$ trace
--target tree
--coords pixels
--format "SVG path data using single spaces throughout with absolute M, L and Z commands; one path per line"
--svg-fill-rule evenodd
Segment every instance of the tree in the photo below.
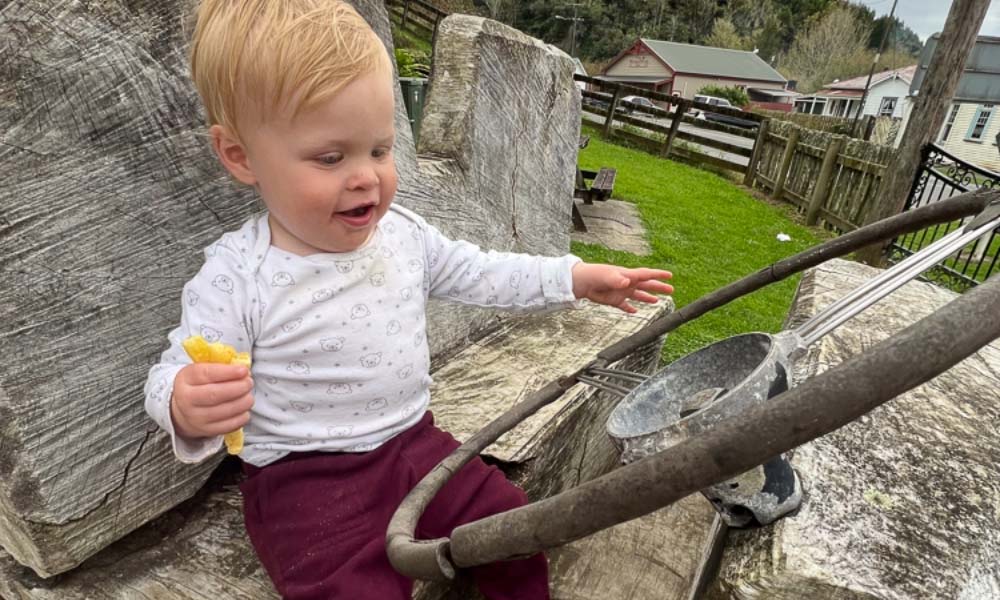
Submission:
M 719 98 L 723 98 L 727 100 L 733 105 L 739 107 L 746 107 L 750 102 L 747 92 L 743 89 L 736 87 L 726 87 L 714 85 L 709 85 L 701 88 L 697 93 L 701 95 L 713 96 Z
M 740 35 L 731 21 L 723 17 L 719 17 L 715 22 L 711 35 L 707 37 L 704 43 L 707 46 L 740 50 L 750 50 L 748 40 Z
M 771 62 L 782 49 L 782 35 L 781 24 L 775 4 L 770 0 L 763 1 L 755 0 L 729 0 L 723 15 L 732 22 L 738 34 L 744 38 L 747 42 L 748 49 L 757 49 L 760 56 L 766 61 Z
M 854 77 L 866 73 L 872 61 L 872 54 L 867 47 L 870 30 L 849 7 L 839 6 L 829 12 L 803 35 L 797 38 L 782 64 L 786 76 L 799 82 L 799 90 L 813 91 L 834 80 Z
M 887 15 L 874 20 L 869 43 L 869 48 L 878 49 L 886 27 L 891 27 L 888 49 L 889 48 L 904 55 L 904 60 L 918 56 L 923 46 L 917 34 L 895 17 L 890 21 Z

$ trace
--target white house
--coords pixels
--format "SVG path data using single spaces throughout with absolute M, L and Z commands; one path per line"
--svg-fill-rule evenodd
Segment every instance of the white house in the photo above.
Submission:
M 828 116 L 854 118 L 863 97 L 868 75 L 852 79 L 832 82 L 814 94 L 801 96 L 795 100 L 795 112 Z M 904 101 L 908 96 L 917 65 L 873 74 L 861 116 L 867 115 L 900 118 L 904 116 Z
M 935 143 L 946 151 L 967 162 L 995 172 L 1000 172 L 1000 150 L 997 137 L 1000 133 L 1000 119 L 997 115 L 1000 110 L 1000 37 L 979 36 L 967 62 L 945 121 L 938 135 Z M 937 33 L 926 42 L 910 91 L 911 97 L 918 94 L 938 38 Z M 907 102 L 907 121 L 913 102 Z

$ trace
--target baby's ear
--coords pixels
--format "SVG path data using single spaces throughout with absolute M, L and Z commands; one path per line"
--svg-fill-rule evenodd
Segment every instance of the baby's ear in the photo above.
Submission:
M 217 124 L 210 127 L 209 132 L 212 139 L 212 147 L 223 165 L 235 179 L 243 183 L 252 186 L 256 184 L 257 180 L 251 168 L 247 152 L 242 142 L 226 128 Z

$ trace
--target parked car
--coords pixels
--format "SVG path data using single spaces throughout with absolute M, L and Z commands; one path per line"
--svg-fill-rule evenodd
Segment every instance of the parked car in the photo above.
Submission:
M 639 96 L 630 95 L 625 96 L 620 99 L 616 108 L 616 112 L 622 114 L 630 114 L 638 107 L 649 109 L 654 108 L 658 108 L 652 101 L 647 98 Z M 601 92 L 593 92 L 594 97 L 585 96 L 583 99 L 583 104 L 599 111 L 606 111 L 608 106 L 613 98 L 612 94 Z
M 629 114 L 637 108 L 653 109 L 658 108 L 650 99 L 640 96 L 629 95 L 622 98 L 619 104 L 619 108 L 624 107 L 624 113 Z
M 592 94 L 598 97 L 584 96 L 581 102 L 586 106 L 592 107 L 595 111 L 606 111 L 609 104 L 612 99 L 612 95 L 607 93 L 599 92 L 592 92 Z
M 760 125 L 758 121 L 749 119 L 744 119 L 734 116 L 699 109 L 695 109 L 696 112 L 703 114 L 705 120 L 746 128 L 756 128 Z M 733 106 L 727 99 L 704 95 L 694 95 L 693 101 L 726 108 L 736 111 L 743 112 L 740 108 Z

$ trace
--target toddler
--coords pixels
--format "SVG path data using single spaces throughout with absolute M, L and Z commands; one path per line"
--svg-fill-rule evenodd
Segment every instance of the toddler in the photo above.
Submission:
M 470 243 L 450 240 L 413 212 L 392 204 L 398 181 L 394 163 L 394 75 L 388 52 L 374 32 L 350 5 L 338 0 L 204 0 L 199 4 L 191 54 L 192 75 L 207 112 L 212 148 L 233 178 L 256 189 L 268 210 L 206 248 L 202 270 L 183 287 L 181 324 L 169 334 L 170 347 L 148 374 L 146 410 L 170 436 L 178 460 L 195 463 L 217 454 L 224 434 L 245 426 L 243 499 L 246 528 L 256 552 L 277 590 L 287 599 L 410 599 L 412 582 L 392 570 L 383 547 L 388 520 L 408 491 L 435 465 L 460 444 L 435 426 L 428 408 L 430 379 L 425 307 L 430 296 L 493 308 L 528 311 L 568 306 L 583 297 L 634 312 L 628 301 L 656 302 L 655 293 L 670 293 L 669 272 L 584 263 L 572 256 L 553 258 L 483 251 Z M 422 517 L 416 534 L 430 538 L 447 536 L 460 524 L 523 505 L 527 497 L 498 471 L 476 458 L 444 488 Z M 548 599 L 546 560 L 541 555 L 472 569 L 477 584 L 489 599 Z M 234 365 L 192 364 L 179 344 L 193 334 L 252 354 L 252 369 Z

